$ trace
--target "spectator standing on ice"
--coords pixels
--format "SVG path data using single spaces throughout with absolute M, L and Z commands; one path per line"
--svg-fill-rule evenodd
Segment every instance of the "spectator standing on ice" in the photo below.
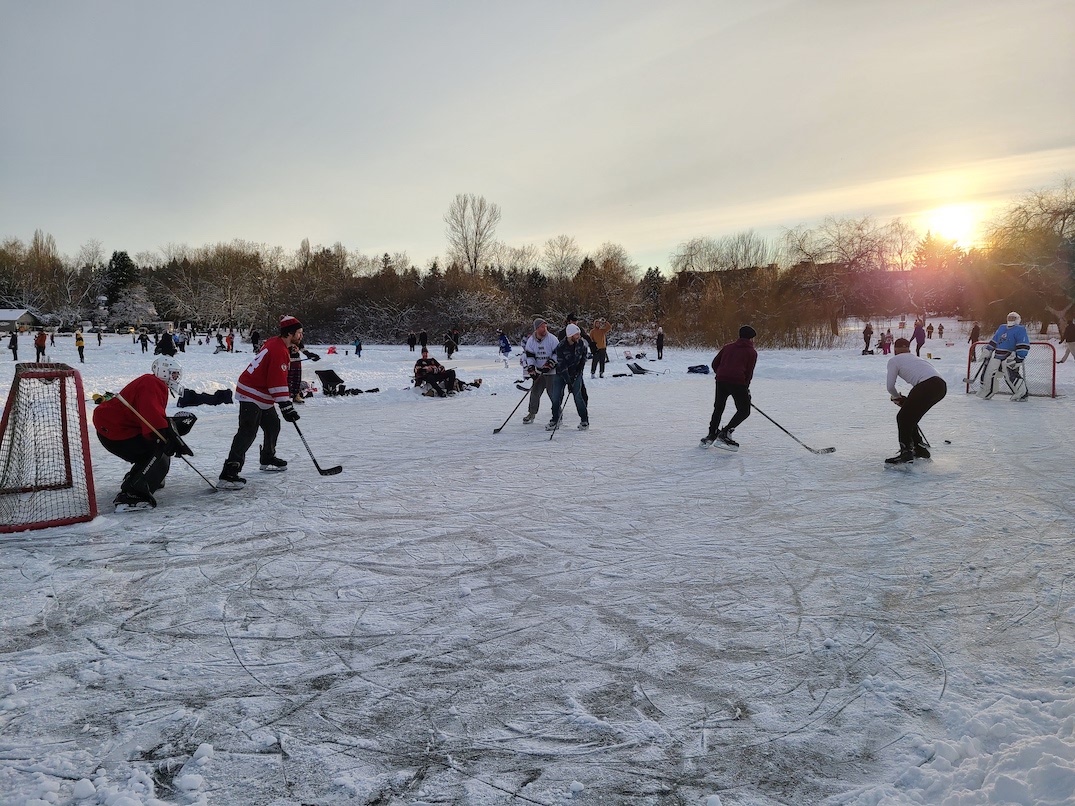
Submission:
M 968 341 L 971 345 L 971 355 L 970 359 L 973 363 L 977 361 L 976 348 L 974 345 L 980 340 L 980 326 L 976 321 L 972 327 Z
M 279 327 L 279 336 L 268 339 L 259 352 L 240 376 L 236 385 L 235 398 L 239 405 L 239 428 L 232 441 L 230 450 L 219 478 L 218 487 L 222 489 L 239 489 L 246 485 L 246 479 L 240 476 L 248 450 L 253 444 L 260 430 L 264 436 L 260 451 L 261 469 L 265 471 L 284 471 L 288 463 L 276 456 L 276 446 L 281 427 L 280 417 L 289 422 L 295 422 L 300 418 L 289 396 L 287 379 L 291 345 L 301 343 L 302 325 L 294 316 L 281 316 Z
M 256 354 L 260 352 L 261 342 L 261 337 L 259 331 L 256 329 L 252 329 L 250 335 L 251 344 L 253 353 Z
M 428 336 L 427 331 L 423 329 L 419 334 L 419 343 L 422 348 L 427 347 L 428 343 Z
M 225 339 L 227 347 L 227 352 L 234 352 L 234 348 L 235 336 L 234 331 L 230 329 Z
M 77 330 L 74 337 L 75 341 L 75 345 L 79 355 L 79 359 L 80 363 L 85 363 L 84 358 L 84 354 L 85 344 L 82 332 Z
M 658 360 L 663 360 L 663 353 L 665 338 L 663 327 L 658 326 L 656 337 L 656 347 Z
M 18 343 L 17 330 L 12 330 L 10 334 L 8 345 L 8 349 L 12 352 L 14 361 L 18 362 Z
M 106 450 L 133 466 L 127 473 L 113 502 L 117 513 L 157 507 L 154 493 L 162 487 L 170 467 L 170 455 L 194 455 L 180 437 L 188 432 L 195 418 L 180 411 L 172 421 L 165 414 L 169 393 L 179 394 L 183 367 L 172 357 L 161 357 L 154 360 L 151 372 L 140 376 L 124 386 L 120 394 L 121 400 L 116 397 L 109 398 L 94 409 L 93 422 L 99 440 Z
M 751 399 L 749 389 L 758 355 L 752 340 L 758 335 L 750 325 L 744 325 L 739 330 L 739 338 L 721 348 L 711 364 L 715 374 L 715 402 L 707 435 L 701 441 L 702 446 L 707 447 L 719 442 L 718 447 L 733 451 L 738 450 L 739 443 L 732 439 L 732 432 L 750 416 Z M 737 410 L 724 429 L 719 426 L 729 396 L 733 401 Z
M 916 319 L 913 334 L 913 338 L 916 343 L 916 355 L 920 355 L 920 351 L 926 339 L 926 335 L 922 320 Z
M 54 330 L 49 333 L 49 345 L 54 347 L 55 345 L 55 330 Z
M 148 352 L 149 337 L 147 333 L 144 331 L 139 335 L 138 339 L 141 345 L 142 351 L 143 354 Z
M 185 353 L 185 349 L 187 338 L 185 332 L 181 329 L 174 334 L 174 341 L 179 352 Z
M 594 377 L 595 370 L 599 370 L 599 377 L 603 378 L 607 359 L 607 338 L 613 326 L 606 320 L 599 317 L 594 323 L 594 327 L 590 331 L 589 336 L 592 343 L 593 355 L 591 362 L 591 378 Z M 662 339 L 663 333 L 659 330 L 658 339 Z
M 927 339 L 932 339 L 934 331 L 934 327 L 931 322 L 926 328 Z
M 99 347 L 102 346 L 103 339 L 102 337 L 102 333 L 100 329 L 97 329 L 96 334 L 97 342 Z
M 554 352 L 556 364 L 552 396 L 552 418 L 546 428 L 550 430 L 556 429 L 562 416 L 562 407 L 565 391 L 569 391 L 574 399 L 580 422 L 577 429 L 584 431 L 588 429 L 588 402 L 583 393 L 583 374 L 588 354 L 588 346 L 582 337 L 582 332 L 576 323 L 570 323 L 565 330 L 565 339 L 559 342 Z
M 356 337 L 353 344 L 356 355 L 356 357 L 361 357 L 362 350 L 363 346 L 362 341 L 360 337 Z
M 884 355 L 889 355 L 891 351 L 893 342 L 893 336 L 891 332 L 891 328 L 888 328 L 881 338 L 882 350 Z
M 939 323 L 937 327 L 936 332 L 939 339 L 943 339 L 944 335 L 944 327 L 943 323 Z
M 39 329 L 34 339 L 35 353 L 35 362 L 42 362 L 45 357 L 47 338 L 45 332 Z
M 555 371 L 555 351 L 559 342 L 555 335 L 548 332 L 546 320 L 539 317 L 533 321 L 533 333 L 524 344 L 524 368 L 526 375 L 532 379 L 532 384 L 528 407 L 528 413 L 523 419 L 523 423 L 532 423 L 538 414 L 542 392 L 547 394 L 552 402 Z
M 911 463 L 916 458 L 930 459 L 930 453 L 922 438 L 919 424 L 923 416 L 946 395 L 947 386 L 929 361 L 910 355 L 910 344 L 908 340 L 902 338 L 895 340 L 895 354 L 887 364 L 887 386 L 891 400 L 901 408 L 896 417 L 900 449 L 897 455 L 886 459 L 887 464 Z M 898 392 L 896 386 L 897 378 L 911 384 L 912 388 L 907 397 Z
M 1068 323 L 1065 328 L 1061 337 L 1061 342 L 1063 343 L 1065 350 L 1063 357 L 1055 363 L 1064 363 L 1069 355 L 1075 355 L 1075 319 L 1069 319 Z
M 415 349 L 417 342 L 417 336 L 413 330 L 408 333 L 407 342 L 409 349 L 412 353 Z
M 1012 392 L 1011 400 L 1019 402 L 1026 401 L 1030 395 L 1023 372 L 1023 363 L 1029 351 L 1030 343 L 1026 328 L 1021 323 L 1020 315 L 1013 311 L 1008 314 L 1005 324 L 1000 325 L 993 337 L 986 346 L 986 364 L 977 395 L 983 399 L 989 399 L 999 391 L 998 383 L 1005 379 Z
M 862 333 L 865 344 L 863 354 L 865 354 L 870 350 L 870 346 L 873 338 L 874 332 L 871 323 L 867 322 Z

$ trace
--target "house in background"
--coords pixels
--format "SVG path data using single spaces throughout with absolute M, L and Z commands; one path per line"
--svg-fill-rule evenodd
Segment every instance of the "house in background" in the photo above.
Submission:
M 0 331 L 9 332 L 16 329 L 23 330 L 28 330 L 42 326 L 44 324 L 42 319 L 27 309 L 0 309 Z

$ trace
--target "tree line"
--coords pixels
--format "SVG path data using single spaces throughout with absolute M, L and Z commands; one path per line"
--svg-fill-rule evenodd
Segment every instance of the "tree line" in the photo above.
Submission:
M 982 245 L 967 250 L 930 232 L 921 234 L 902 221 L 828 217 L 815 226 L 797 226 L 777 238 L 765 238 L 750 230 L 723 237 L 697 237 L 680 244 L 671 255 L 668 276 L 657 267 L 640 268 L 621 244 L 607 243 L 585 254 L 571 235 L 561 235 L 540 245 L 510 246 L 495 238 L 501 208 L 477 195 L 459 194 L 445 213 L 446 257 L 417 268 L 405 252 L 372 256 L 347 249 L 342 243 L 312 247 L 306 239 L 295 250 L 238 240 L 195 247 L 170 245 L 156 252 L 113 251 L 107 259 L 99 241 L 89 241 L 72 257 L 59 254 L 54 238 L 38 229 L 27 243 L 11 236 L 0 242 L 0 307 L 28 308 L 48 314 L 53 325 L 89 321 L 114 328 L 165 319 L 204 328 L 219 326 L 272 331 L 280 311 L 299 316 L 313 340 L 400 342 L 410 330 L 424 329 L 435 334 L 457 327 L 471 341 L 490 341 L 497 328 L 519 338 L 535 314 L 560 322 L 572 311 L 587 322 L 604 316 L 620 330 L 652 333 L 660 323 L 672 344 L 713 346 L 734 338 L 741 323 L 752 322 L 765 346 L 822 347 L 833 344 L 845 319 L 888 318 L 907 312 L 1000 322 L 1010 308 L 1043 325 L 1069 316 L 1075 296 L 1075 185 L 1071 178 L 1015 199 L 987 227 Z

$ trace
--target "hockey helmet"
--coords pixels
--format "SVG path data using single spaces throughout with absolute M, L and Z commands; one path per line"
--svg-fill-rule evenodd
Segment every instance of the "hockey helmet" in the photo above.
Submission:
M 162 356 L 154 360 L 152 367 L 152 371 L 155 376 L 166 383 L 171 392 L 178 395 L 181 390 L 182 366 L 173 356 Z
M 1017 312 L 1013 311 L 1007 315 L 1007 323 L 1009 326 L 1021 324 L 1021 317 Z

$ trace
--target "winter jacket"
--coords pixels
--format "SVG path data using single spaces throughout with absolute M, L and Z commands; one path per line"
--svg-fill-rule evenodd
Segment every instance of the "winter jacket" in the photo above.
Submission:
M 168 385 L 150 372 L 135 379 L 125 386 L 120 393 L 124 399 L 154 427 L 162 432 L 169 427 L 165 414 L 168 397 Z M 93 410 L 93 424 L 99 434 L 111 440 L 126 440 L 140 435 L 151 439 L 155 437 L 152 430 L 144 423 L 120 400 L 113 398 L 102 403 Z
M 556 359 L 554 354 L 559 342 L 554 334 L 547 332 L 545 337 L 539 340 L 533 334 L 528 338 L 524 346 L 525 367 L 534 367 L 543 374 L 552 375 L 555 370 Z
M 757 359 L 757 353 L 751 339 L 740 338 L 722 347 L 711 364 L 715 374 L 715 380 L 719 382 L 743 385 L 750 385 Z
M 589 355 L 587 343 L 580 337 L 574 344 L 569 340 L 565 340 L 559 343 L 555 350 L 556 372 L 572 382 L 582 371 Z
M 925 330 L 921 324 L 917 324 L 914 329 L 913 334 L 913 339 L 920 344 L 924 344 L 926 339 L 926 335 Z
M 238 379 L 235 398 L 240 402 L 253 402 L 263 409 L 270 409 L 274 403 L 284 403 L 290 400 L 288 385 L 288 371 L 291 360 L 288 348 L 280 337 L 273 337 L 266 340 L 261 350 L 254 358 Z
M 613 327 L 610 323 L 606 323 L 603 327 L 594 326 L 589 332 L 589 336 L 593 343 L 596 349 L 607 349 L 607 336 Z

